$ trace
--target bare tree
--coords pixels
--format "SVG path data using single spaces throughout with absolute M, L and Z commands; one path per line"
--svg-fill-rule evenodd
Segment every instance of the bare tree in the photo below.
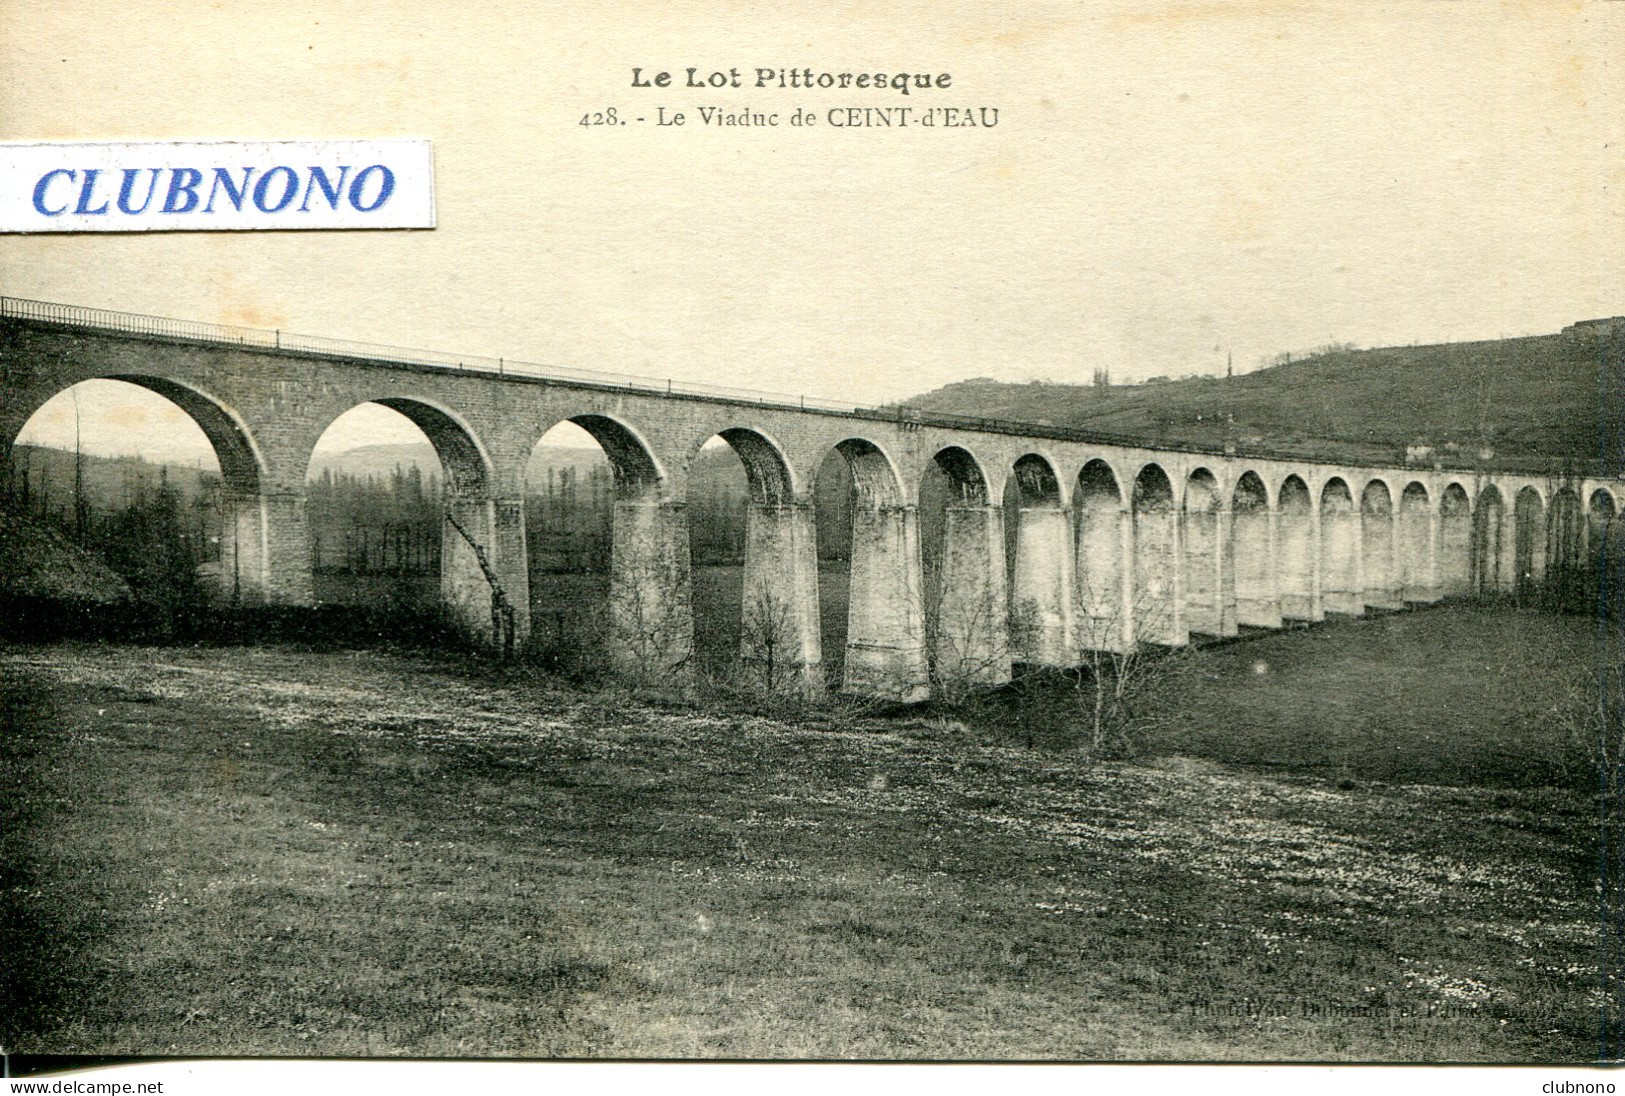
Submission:
M 692 625 L 689 602 L 672 594 L 682 587 L 675 563 L 640 554 L 632 562 L 613 561 L 609 601 L 609 619 L 613 661 L 617 672 L 637 685 L 666 685 L 685 676 L 690 671 L 693 656 Z
M 1597 657 L 1583 669 L 1577 669 L 1567 676 L 1567 689 L 1554 705 L 1550 718 L 1564 733 L 1567 756 L 1561 760 L 1561 766 L 1570 776 L 1595 774 L 1604 820 L 1616 825 L 1625 823 L 1625 629 L 1616 621 L 1599 630 Z
M 928 673 L 933 697 L 950 707 L 960 705 L 976 691 L 1008 679 L 1011 644 L 1035 626 L 1036 615 L 1015 606 L 1005 613 L 1002 601 L 991 584 L 975 599 L 955 599 L 950 606 L 952 619 L 944 622 L 945 593 L 939 560 L 927 558 L 921 584 L 925 597 L 924 616 L 930 638 L 927 648 Z
M 805 688 L 806 666 L 800 658 L 793 608 L 788 600 L 780 596 L 765 582 L 754 583 L 743 605 L 740 656 L 742 674 L 756 687 L 769 694 Z
M 455 515 L 448 501 L 444 511 L 444 517 L 470 548 L 489 588 L 492 631 L 492 642 L 505 660 L 511 660 L 515 651 L 516 629 L 514 608 L 484 549 Z
M 1169 647 L 1148 642 L 1142 636 L 1160 634 L 1170 607 L 1165 599 L 1140 594 L 1128 606 L 1113 598 L 1114 611 L 1089 617 L 1078 631 L 1077 652 L 1079 671 L 1073 679 L 1075 703 L 1087 735 L 1086 747 L 1091 756 L 1132 751 L 1143 734 L 1157 726 L 1161 696 L 1188 667 L 1190 647 Z M 1100 604 L 1084 589 L 1082 601 L 1087 605 Z

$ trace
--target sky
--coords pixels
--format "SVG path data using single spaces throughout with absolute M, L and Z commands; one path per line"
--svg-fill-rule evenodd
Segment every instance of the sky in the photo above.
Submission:
M 1624 3 L 1151 3 L 1129 0 L 1070 3 L 519 4 L 138 2 L 0 1 L 0 140 L 418 136 L 434 141 L 438 227 L 419 231 L 0 236 L 0 287 L 9 295 L 861 402 L 890 401 L 969 377 L 1086 383 L 1097 367 L 1119 382 L 1254 366 L 1268 356 L 1334 341 L 1374 346 L 1552 332 L 1579 319 L 1625 313 Z M 633 89 L 632 67 L 676 72 L 688 66 L 951 73 L 951 90 L 923 92 Z M 841 106 L 998 107 L 999 124 L 985 129 L 710 128 L 693 122 L 700 105 L 780 112 Z M 625 116 L 684 110 L 687 127 L 580 127 L 582 115 L 614 106 Z M 388 418 L 365 416 L 348 441 L 377 440 Z
M 151 462 L 183 465 L 218 472 L 219 464 L 210 442 L 196 423 L 175 404 L 139 386 L 118 380 L 88 380 L 56 394 L 35 412 L 18 437 L 19 443 L 104 456 L 138 455 Z M 378 445 L 428 445 L 427 437 L 405 415 L 378 404 L 362 404 L 344 413 L 324 432 L 312 453 L 311 469 L 358 447 Z M 598 444 L 587 431 L 568 421 L 557 424 L 538 440 L 538 445 L 576 449 L 598 449 Z

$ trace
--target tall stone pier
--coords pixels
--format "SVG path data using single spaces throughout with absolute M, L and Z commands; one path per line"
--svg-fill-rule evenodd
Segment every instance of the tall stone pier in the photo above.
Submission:
M 920 581 L 917 511 L 913 506 L 883 504 L 853 508 L 848 632 L 843 688 L 846 692 L 908 702 L 923 700 L 930 694 L 925 654 L 923 601 Z
M 940 572 L 937 578 L 935 623 L 931 656 L 937 679 L 958 684 L 995 685 L 1010 681 L 1012 656 L 1009 640 L 1003 512 L 1002 508 L 984 503 L 950 505 L 946 508 Z

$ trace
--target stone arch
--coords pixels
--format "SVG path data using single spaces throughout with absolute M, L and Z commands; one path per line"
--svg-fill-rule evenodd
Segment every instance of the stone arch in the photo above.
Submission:
M 1295 473 L 1284 478 L 1277 495 L 1276 565 L 1281 614 L 1284 619 L 1311 620 L 1317 618 L 1314 609 L 1314 587 L 1317 564 L 1312 497 L 1306 481 Z
M 903 496 L 901 478 L 893 461 L 879 445 L 867 439 L 854 437 L 839 442 L 831 448 L 844 458 L 851 474 L 854 503 L 864 508 L 877 511 L 880 507 L 901 505 Z
M 1186 627 L 1189 631 L 1215 635 L 1226 634 L 1225 590 L 1228 584 L 1225 577 L 1225 556 L 1220 543 L 1220 519 L 1221 499 L 1218 479 L 1208 468 L 1198 467 L 1187 476 L 1182 495 L 1182 530 L 1184 605 Z
M 1221 506 L 1220 491 L 1218 480 L 1214 473 L 1205 467 L 1197 467 L 1187 476 L 1185 490 L 1182 499 L 1182 509 L 1187 513 L 1217 513 Z
M 533 456 L 547 436 L 567 423 L 590 435 L 609 464 L 612 486 L 610 505 L 608 575 L 597 572 L 606 585 L 598 588 L 592 619 L 608 622 L 602 641 L 608 662 L 621 674 L 635 680 L 676 681 L 692 671 L 694 628 L 692 605 L 692 561 L 686 499 L 667 498 L 671 480 L 643 433 L 623 418 L 597 411 L 588 411 L 551 421 L 531 445 Z
M 1121 650 L 1128 622 L 1124 581 L 1129 571 L 1129 553 L 1124 542 L 1129 531 L 1124 512 L 1124 498 L 1115 472 L 1107 461 L 1097 458 L 1089 460 L 1080 471 L 1074 489 L 1077 602 L 1080 610 L 1079 639 L 1084 646 L 1097 650 Z
M 493 501 L 494 471 L 485 446 L 459 414 L 436 402 L 418 396 L 377 396 L 349 406 L 326 423 L 306 457 L 307 477 L 320 442 L 341 418 L 370 403 L 385 407 L 409 420 L 435 449 L 443 474 L 442 514 L 439 523 L 439 595 L 441 603 L 468 633 L 496 643 L 519 642 L 527 634 L 529 621 L 529 583 L 524 541 L 522 505 L 516 502 L 500 507 Z
M 1264 481 L 1256 471 L 1248 470 L 1239 477 L 1231 496 L 1231 554 L 1236 596 L 1236 615 L 1238 624 L 1256 627 L 1279 627 L 1282 621 L 1274 561 L 1273 522 L 1268 491 Z
M 1618 509 L 1612 494 L 1606 488 L 1596 488 L 1591 493 L 1588 504 L 1588 518 L 1593 531 L 1606 528 L 1616 517 Z
M 777 440 L 751 427 L 729 427 L 715 433 L 693 452 L 686 481 L 696 653 L 702 659 L 738 659 L 738 667 L 748 680 L 771 693 L 817 694 L 823 690 L 819 622 L 814 508 L 802 500 L 793 469 Z M 698 461 L 701 452 L 722 452 L 712 439 L 719 439 L 739 460 Z M 738 496 L 740 468 L 744 481 L 744 499 Z M 728 563 L 737 558 L 742 566 L 736 573 Z
M 1506 589 L 1510 585 L 1505 577 L 1510 561 L 1504 539 L 1506 520 L 1505 505 L 1500 491 L 1492 483 L 1481 488 L 1473 513 L 1473 536 L 1470 560 L 1470 588 L 1480 596 Z
M 1135 638 L 1172 646 L 1186 641 L 1182 618 L 1178 511 L 1172 481 L 1161 466 L 1153 462 L 1145 464 L 1135 478 L 1131 501 L 1134 546 L 1132 596 L 1129 625 Z
M 942 473 L 947 482 L 949 505 L 957 504 L 986 506 L 990 500 L 990 490 L 982 462 L 968 449 L 954 444 L 938 450 L 929 460 L 927 470 L 933 467 Z
M 969 449 L 950 444 L 928 457 L 919 478 L 917 499 L 928 624 L 932 622 L 940 592 L 941 569 L 946 560 L 945 543 L 951 532 L 965 536 L 969 524 L 985 526 L 992 520 L 986 513 L 989 509 L 999 509 L 996 577 L 1003 583 L 1005 576 L 1002 509 L 992 505 L 990 485 L 982 463 Z M 969 549 L 969 545 L 955 541 L 954 550 L 960 554 Z M 982 515 L 973 519 L 964 519 L 965 514 Z M 988 554 L 989 549 L 977 548 L 976 553 Z
M 781 445 L 766 433 L 750 427 L 731 427 L 718 431 L 716 435 L 733 449 L 744 467 L 750 500 L 753 504 L 776 506 L 788 505 L 799 496 L 799 486 L 794 470 Z
M 1436 600 L 1433 561 L 1434 557 L 1431 501 L 1426 486 L 1419 481 L 1411 481 L 1402 489 L 1396 518 L 1395 541 L 1395 567 L 1401 599 L 1407 602 L 1428 602 Z
M 1348 482 L 1340 476 L 1332 476 L 1323 486 L 1320 499 L 1320 525 L 1321 537 L 1320 576 L 1323 611 L 1358 616 L 1363 612 L 1364 600 L 1360 574 L 1360 524 Z
M 1042 455 L 1030 452 L 1017 458 L 1008 468 L 1000 501 L 1003 509 L 1006 544 L 1007 581 L 1014 586 L 1019 556 L 1018 545 L 1024 512 L 1035 510 L 1051 510 L 1059 507 L 1060 485 L 1051 462 Z
M 135 386 L 160 397 L 181 410 L 201 431 L 213 452 L 220 472 L 222 489 L 218 501 L 218 591 L 230 600 L 249 603 L 272 602 L 307 604 L 312 600 L 312 576 L 307 555 L 298 544 L 293 552 L 276 552 L 277 566 L 273 567 L 273 550 L 281 547 L 282 534 L 291 529 L 303 535 L 302 514 L 283 514 L 284 510 L 302 508 L 302 501 L 267 497 L 268 471 L 264 457 L 246 421 L 224 401 L 192 385 L 150 375 L 119 372 L 82 377 L 36 400 L 21 400 L 5 409 L 6 434 L 0 456 L 8 469 L 17 439 L 49 401 L 87 381 L 114 381 Z
M 1396 558 L 1394 505 L 1390 487 L 1384 478 L 1373 478 L 1367 482 L 1361 494 L 1362 562 L 1364 589 L 1364 604 L 1368 607 L 1395 609 L 1404 608 Z
M 1544 519 L 1545 510 L 1549 502 L 1549 493 L 1544 484 L 1537 482 L 1528 482 L 1521 488 L 1518 494 L 1529 493 L 1541 506 L 1542 518 Z
M 180 408 L 203 432 L 214 451 L 226 491 L 238 495 L 256 495 L 261 493 L 265 474 L 265 462 L 250 430 L 239 414 L 223 401 L 196 387 L 164 378 L 141 374 L 109 373 L 84 377 L 51 393 L 33 405 L 17 424 L 18 434 L 46 402 L 77 384 L 92 380 L 110 380 L 131 384 L 156 394 Z M 13 436 L 5 439 L 7 457 L 15 441 Z
M 1437 570 L 1440 596 L 1450 597 L 1464 594 L 1470 589 L 1472 570 L 1471 565 L 1473 532 L 1471 503 L 1467 491 L 1460 483 L 1452 481 L 1441 495 L 1439 506 L 1439 531 L 1437 551 Z
M 1134 481 L 1132 501 L 1133 509 L 1141 513 L 1172 512 L 1175 506 L 1175 497 L 1172 482 L 1166 471 L 1157 462 L 1149 462 L 1142 466 Z
M 632 425 L 616 417 L 597 412 L 568 416 L 565 420 L 585 430 L 601 448 L 611 465 L 617 501 L 658 498 L 667 481 L 665 470 L 655 456 L 653 448 Z
M 1545 505 L 1540 491 L 1535 485 L 1527 485 L 1516 494 L 1514 504 L 1514 592 L 1520 599 L 1536 595 L 1545 577 L 1546 551 Z
M 1025 508 L 1030 507 L 1058 508 L 1063 504 L 1059 479 L 1049 458 L 1036 453 L 1027 453 L 1017 459 L 1012 465 L 1013 479 L 1018 492 L 1020 505 Z
M 485 448 L 469 425 L 457 414 L 437 403 L 418 397 L 385 396 L 362 401 L 347 407 L 326 424 L 320 433 L 324 434 L 339 418 L 365 403 L 375 403 L 397 412 L 413 423 L 434 447 L 444 469 L 448 492 L 461 495 L 484 496 L 490 493 L 493 476 L 492 464 Z
M 992 503 L 988 479 L 980 460 L 969 449 L 951 444 L 932 454 L 920 479 L 918 510 L 928 661 L 933 691 L 950 698 L 969 687 L 999 684 L 1009 680 L 1011 663 L 1008 639 L 1008 600 L 1003 507 Z

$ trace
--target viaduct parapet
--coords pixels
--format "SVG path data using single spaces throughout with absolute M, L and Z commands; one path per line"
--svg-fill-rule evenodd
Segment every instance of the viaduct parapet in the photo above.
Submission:
M 842 689 L 855 694 L 915 701 L 929 695 L 932 668 L 992 684 L 1009 679 L 1012 663 L 1073 664 L 1083 649 L 1187 643 L 1193 633 L 1219 635 L 1484 591 L 1512 591 L 1558 567 L 1578 567 L 1621 507 L 1621 483 L 1601 479 L 1435 468 L 1352 465 L 1094 440 L 1047 428 L 948 420 L 656 384 L 636 378 L 530 371 L 515 366 L 8 299 L 0 302 L 0 458 L 8 458 L 24 423 L 50 397 L 77 382 L 104 377 L 141 385 L 181 406 L 214 444 L 227 494 L 222 580 L 246 602 L 312 605 L 312 555 L 306 516 L 306 473 L 317 439 L 341 414 L 366 401 L 394 408 L 421 428 L 443 461 L 448 505 L 440 582 L 445 603 L 474 632 L 492 630 L 490 568 L 513 605 L 521 637 L 530 626 L 523 474 L 537 440 L 560 421 L 578 423 L 601 444 L 615 470 L 609 659 L 629 665 L 682 668 L 693 649 L 686 502 L 690 468 L 704 443 L 719 435 L 741 456 L 749 484 L 741 657 L 792 666 L 809 691 L 822 687 L 813 477 L 831 450 L 845 457 L 854 481 L 849 623 Z M 935 574 L 922 572 L 919 507 L 923 477 L 934 467 L 953 485 Z M 1004 495 L 1013 479 L 1021 497 L 1013 560 L 1006 560 Z M 773 652 L 761 650 L 770 623 Z

